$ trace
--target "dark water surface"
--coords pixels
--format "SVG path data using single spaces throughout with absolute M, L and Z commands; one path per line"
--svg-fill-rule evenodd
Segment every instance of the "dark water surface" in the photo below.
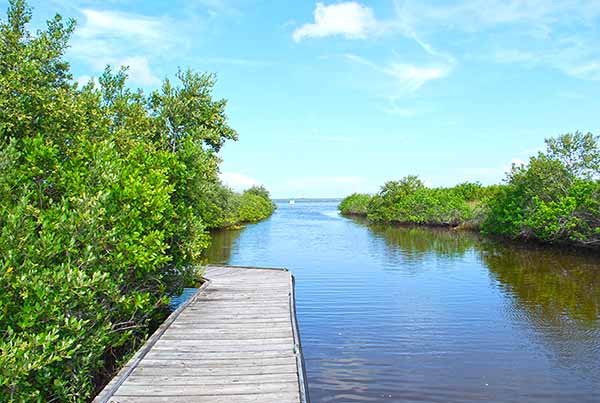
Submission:
M 312 403 L 327 402 L 600 402 L 600 258 L 539 248 L 510 246 L 479 238 L 472 234 L 440 230 L 370 226 L 338 215 L 335 202 L 298 202 L 294 207 L 282 202 L 271 219 L 241 230 L 217 233 L 208 257 L 211 262 L 244 265 L 288 267 L 296 275 L 297 308 Z

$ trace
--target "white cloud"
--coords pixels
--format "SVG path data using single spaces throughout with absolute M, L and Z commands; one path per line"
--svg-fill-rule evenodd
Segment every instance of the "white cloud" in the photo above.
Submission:
M 319 38 L 336 35 L 341 35 L 350 39 L 358 39 L 367 37 L 370 34 L 378 30 L 378 23 L 371 9 L 356 2 L 344 2 L 327 6 L 322 3 L 317 3 L 314 13 L 314 23 L 306 24 L 294 31 L 293 35 L 293 39 L 298 42 L 306 38 Z
M 559 47 L 547 50 L 540 50 L 536 53 L 532 51 L 510 50 L 499 50 L 495 52 L 492 58 L 494 62 L 505 64 L 520 64 L 531 67 L 547 67 L 558 70 L 572 77 L 584 80 L 600 81 L 600 48 L 595 56 L 591 46 L 586 47 L 582 45 L 575 45 L 571 47 L 562 49 Z
M 157 60 L 176 47 L 178 40 L 171 30 L 173 25 L 167 17 L 153 17 L 108 10 L 96 10 L 87 8 L 79 10 L 84 17 L 82 24 L 75 32 L 70 53 L 76 58 L 80 59 L 91 68 L 91 73 L 100 73 L 107 64 L 116 67 L 128 65 L 130 78 L 133 83 L 144 86 L 154 86 L 161 82 L 152 70 L 152 60 Z
M 196 0 L 193 2 L 189 2 L 185 5 L 193 9 L 201 6 L 207 8 L 210 14 L 214 17 L 221 15 L 226 15 L 230 16 L 235 15 L 239 15 L 242 13 L 239 9 L 232 5 L 230 1 L 222 0 Z
M 429 67 L 423 67 L 410 64 L 396 63 L 392 63 L 382 70 L 385 73 L 395 78 L 410 90 L 414 91 L 418 89 L 426 83 L 433 80 L 437 80 L 445 77 L 449 74 L 450 70 L 449 66 Z
M 346 58 L 353 62 L 367 66 L 376 71 L 384 74 L 390 77 L 394 78 L 398 87 L 405 92 L 414 92 L 430 81 L 441 79 L 449 75 L 453 66 L 446 64 L 442 64 L 427 66 L 418 66 L 413 64 L 401 63 L 389 63 L 385 65 L 379 65 L 359 56 L 352 54 L 347 54 Z
M 474 47 L 470 52 L 477 55 L 488 61 L 499 63 L 522 64 L 531 67 L 547 67 L 579 79 L 590 80 L 600 80 L 600 46 L 597 41 L 598 29 L 597 21 L 600 16 L 600 1 L 578 0 L 469 0 L 444 4 L 431 0 L 414 1 L 408 0 L 395 0 L 396 24 L 406 36 L 414 38 L 427 51 L 429 45 L 416 37 L 416 30 L 438 36 L 454 31 L 477 35 L 482 44 L 496 43 L 497 48 L 491 50 L 485 47 L 478 49 Z
M 164 42 L 165 22 L 160 18 L 129 14 L 113 11 L 104 11 L 88 9 L 82 9 L 81 12 L 85 17 L 85 24 L 76 33 L 83 38 L 92 39 L 102 36 L 114 36 L 122 38 L 135 38 L 144 42 Z
M 437 1 L 426 0 L 417 2 L 413 1 L 395 0 L 397 14 L 405 21 L 428 28 L 434 26 L 470 32 L 491 28 L 501 25 L 520 24 L 532 34 L 546 34 L 551 31 L 555 25 L 573 22 L 591 22 L 600 15 L 600 3 L 587 0 L 467 0 L 440 5 Z
M 596 81 L 600 80 L 600 61 L 592 61 L 579 65 L 575 65 L 567 68 L 566 72 L 570 75 L 581 79 L 592 80 Z
M 259 185 L 259 182 L 253 178 L 240 173 L 230 172 L 221 172 L 220 177 L 221 181 L 227 186 L 231 188 L 235 191 L 242 191 L 256 185 Z
M 119 66 L 129 66 L 128 74 L 129 78 L 135 83 L 146 86 L 155 86 L 160 84 L 160 80 L 151 70 L 147 59 L 143 57 L 137 56 L 123 59 L 119 62 Z
M 372 9 L 357 2 L 352 1 L 326 5 L 317 2 L 314 14 L 314 23 L 305 24 L 293 32 L 293 39 L 297 42 L 310 37 L 323 37 L 339 35 L 349 39 L 359 39 L 378 34 L 400 34 L 416 42 L 430 58 L 437 62 L 420 65 L 403 62 L 375 63 L 359 56 L 351 54 L 346 55 L 348 60 L 366 66 L 393 79 L 392 89 L 395 95 L 398 91 L 406 93 L 414 92 L 430 81 L 441 79 L 449 75 L 456 62 L 454 57 L 448 53 L 437 50 L 433 46 L 418 35 L 409 18 L 404 18 L 401 7 L 396 2 L 397 18 L 392 20 L 377 20 Z M 408 117 L 414 115 L 414 110 L 403 110 L 396 108 L 387 108 L 386 112 Z M 396 54 L 397 60 L 403 57 Z

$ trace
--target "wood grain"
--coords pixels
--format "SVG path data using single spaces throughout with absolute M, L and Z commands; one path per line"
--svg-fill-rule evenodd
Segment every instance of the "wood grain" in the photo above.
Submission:
M 132 359 L 95 399 L 95 403 L 187 402 L 214 403 L 228 402 L 269 403 L 307 403 L 308 401 L 294 306 L 293 278 L 287 270 L 216 266 L 209 266 L 204 276 L 209 282 L 181 308 L 174 312 Z

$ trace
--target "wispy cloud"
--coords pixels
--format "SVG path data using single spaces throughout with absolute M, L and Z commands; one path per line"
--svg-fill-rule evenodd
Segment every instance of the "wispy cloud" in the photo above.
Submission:
M 300 27 L 293 32 L 293 39 L 297 42 L 307 38 L 320 38 L 329 36 L 340 35 L 346 38 L 353 39 L 365 38 L 379 29 L 379 24 L 374 15 L 372 9 L 356 2 L 351 1 L 328 5 L 321 3 L 317 3 L 314 13 L 314 22 L 306 24 Z
M 488 34 L 490 40 L 483 43 L 495 42 L 495 49 L 481 48 L 474 47 L 471 51 L 488 61 L 498 63 L 522 64 L 532 67 L 548 67 L 562 72 L 570 76 L 587 80 L 600 80 L 600 45 L 596 39 L 599 33 L 597 21 L 600 16 L 600 2 L 583 0 L 465 0 L 459 3 L 442 4 L 429 0 L 419 1 L 395 0 L 396 16 L 397 23 L 407 36 L 411 36 L 418 31 L 433 35 L 447 34 L 453 32 L 461 32 L 467 34 L 476 34 L 481 38 Z M 415 35 L 415 41 L 421 42 L 419 36 Z M 423 42 L 425 51 L 428 44 Z
M 590 23 L 600 15 L 600 3 L 587 0 L 469 0 L 443 4 L 430 0 L 417 1 L 403 0 L 395 0 L 396 10 L 404 20 L 424 28 L 429 29 L 433 26 L 440 28 L 467 31 L 478 31 L 502 25 L 511 25 L 520 24 L 531 33 L 541 34 L 551 32 L 557 24 L 568 24 L 573 22 Z
M 354 54 L 345 54 L 348 60 L 358 64 L 366 66 L 375 71 L 383 74 L 394 79 L 398 88 L 406 92 L 414 92 L 430 81 L 438 80 L 447 76 L 451 73 L 452 66 L 444 64 L 421 66 L 406 63 L 392 62 L 382 65 L 373 62 Z
M 196 0 L 193 2 L 189 2 L 190 4 L 186 4 L 186 6 L 191 7 L 195 7 L 200 6 L 208 9 L 209 13 L 214 16 L 223 15 L 240 15 L 241 11 L 230 1 L 226 0 Z
M 132 81 L 145 86 L 155 86 L 159 85 L 161 80 L 152 72 L 149 63 L 147 59 L 143 57 L 138 56 L 136 57 L 129 57 L 116 62 L 120 66 L 128 66 L 128 74 Z
M 102 10 L 82 9 L 81 12 L 85 18 L 85 22 L 83 26 L 77 30 L 77 34 L 83 38 L 88 39 L 94 39 L 100 37 L 134 38 L 144 43 L 163 43 L 166 37 L 164 36 L 166 25 L 164 20 L 160 18 L 130 14 L 107 10 Z
M 584 80 L 600 81 L 600 47 L 596 51 L 593 46 L 587 47 L 576 47 L 576 46 L 561 48 L 561 46 L 556 46 L 551 49 L 542 49 L 529 51 L 517 50 L 498 50 L 492 55 L 491 60 L 497 63 L 506 64 L 519 64 L 531 67 L 546 67 L 558 70 L 569 76 Z
M 582 79 L 598 81 L 600 80 L 600 59 L 597 61 L 592 61 L 577 65 L 573 65 L 567 68 L 566 71 L 569 75 Z
M 152 59 L 161 57 L 167 52 L 175 48 L 177 44 L 176 36 L 171 32 L 172 22 L 168 17 L 153 17 L 110 10 L 98 10 L 86 8 L 78 11 L 85 17 L 76 31 L 70 51 L 72 55 L 86 63 L 92 71 L 98 73 L 108 64 L 118 67 L 123 66 L 129 66 L 129 74 L 131 81 L 138 85 L 147 86 L 156 85 L 160 81 L 152 67 Z
M 402 107 L 397 104 L 397 97 L 388 97 L 389 101 L 388 105 L 382 108 L 384 112 L 390 115 L 398 116 L 404 118 L 410 118 L 415 116 L 419 114 L 419 109 L 412 107 Z

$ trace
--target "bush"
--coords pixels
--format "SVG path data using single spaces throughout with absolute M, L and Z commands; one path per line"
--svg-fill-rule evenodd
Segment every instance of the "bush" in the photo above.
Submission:
M 208 224 L 208 228 L 215 229 L 234 227 L 240 224 L 257 222 L 267 218 L 275 211 L 275 205 L 270 198 L 269 192 L 263 186 L 255 186 L 248 189 L 241 194 L 236 193 L 219 183 L 209 185 L 203 193 L 203 207 L 200 214 Z
M 240 203 L 237 215 L 238 223 L 253 223 L 264 219 L 270 216 L 274 212 L 275 207 L 272 201 L 270 200 L 268 192 L 263 188 L 253 187 L 243 192 L 240 198 Z
M 598 150 L 598 140 L 590 134 L 574 133 L 547 140 L 548 148 L 547 152 L 531 158 L 527 166 L 514 167 L 507 178 L 507 185 L 498 192 L 496 197 L 488 201 L 488 215 L 483 225 L 484 233 L 506 236 L 512 238 L 522 238 L 535 239 L 547 242 L 572 243 L 589 246 L 600 246 L 600 182 L 596 179 L 599 175 L 600 157 Z
M 398 181 L 390 181 L 384 184 L 379 193 L 373 196 L 354 194 L 344 199 L 339 206 L 343 214 L 366 214 L 371 222 L 447 226 L 481 230 L 484 234 L 501 236 L 516 239 L 531 239 L 546 242 L 575 244 L 590 247 L 600 247 L 600 143 L 597 136 L 577 132 L 546 140 L 547 150 L 531 158 L 526 166 L 513 166 L 505 184 L 484 187 L 477 183 L 463 183 L 451 188 L 427 188 L 417 176 L 408 176 Z
M 88 401 L 129 351 L 133 351 L 164 316 L 169 295 L 177 294 L 195 275 L 200 256 L 211 240 L 206 230 L 238 219 L 242 214 L 249 219 L 260 219 L 268 209 L 262 188 L 240 196 L 223 187 L 218 178 L 218 152 L 224 142 L 238 136 L 229 126 L 224 110 L 226 101 L 212 99 L 213 75 L 179 72 L 176 84 L 166 80 L 161 89 L 146 97 L 141 91 L 131 92 L 126 85 L 126 68 L 114 73 L 108 67 L 97 83 L 78 88 L 63 57 L 74 22 L 55 17 L 45 30 L 33 37 L 25 28 L 32 15 L 23 0 L 11 0 L 7 20 L 0 25 L 0 284 L 0 402 L 33 401 Z
M 111 140 L 94 144 L 82 139 L 76 150 L 70 150 L 70 160 L 60 161 L 53 147 L 44 147 L 42 137 L 36 137 L 19 143 L 13 140 L 1 153 L 4 167 L 12 174 L 1 177 L 1 187 L 13 191 L 1 199 L 0 280 L 3 291 L 0 297 L 0 328 L 5 329 L 0 346 L 0 400 L 13 401 L 85 400 L 94 393 L 94 377 L 103 370 L 105 357 L 122 347 L 131 348 L 144 334 L 150 321 L 159 318 L 161 311 L 156 308 L 166 301 L 164 297 L 181 286 L 180 267 L 172 265 L 174 258 L 168 251 L 167 240 L 177 233 L 171 222 L 176 212 L 170 198 L 173 188 L 168 183 L 163 169 L 169 156 L 147 153 L 141 145 L 120 156 Z M 45 177 L 42 187 L 26 175 L 35 167 L 43 166 L 39 153 L 53 172 Z
M 445 226 L 456 226 L 465 222 L 474 217 L 474 208 L 467 201 L 472 201 L 480 190 L 480 186 L 476 184 L 462 184 L 455 188 L 427 188 L 416 176 L 408 176 L 397 182 L 393 181 L 385 184 L 379 193 L 372 198 L 368 206 L 368 217 L 371 221 L 380 222 Z
M 348 215 L 367 216 L 368 210 L 368 206 L 371 200 L 371 196 L 367 194 L 355 193 L 345 198 L 344 198 L 338 206 L 338 208 L 343 215 Z

